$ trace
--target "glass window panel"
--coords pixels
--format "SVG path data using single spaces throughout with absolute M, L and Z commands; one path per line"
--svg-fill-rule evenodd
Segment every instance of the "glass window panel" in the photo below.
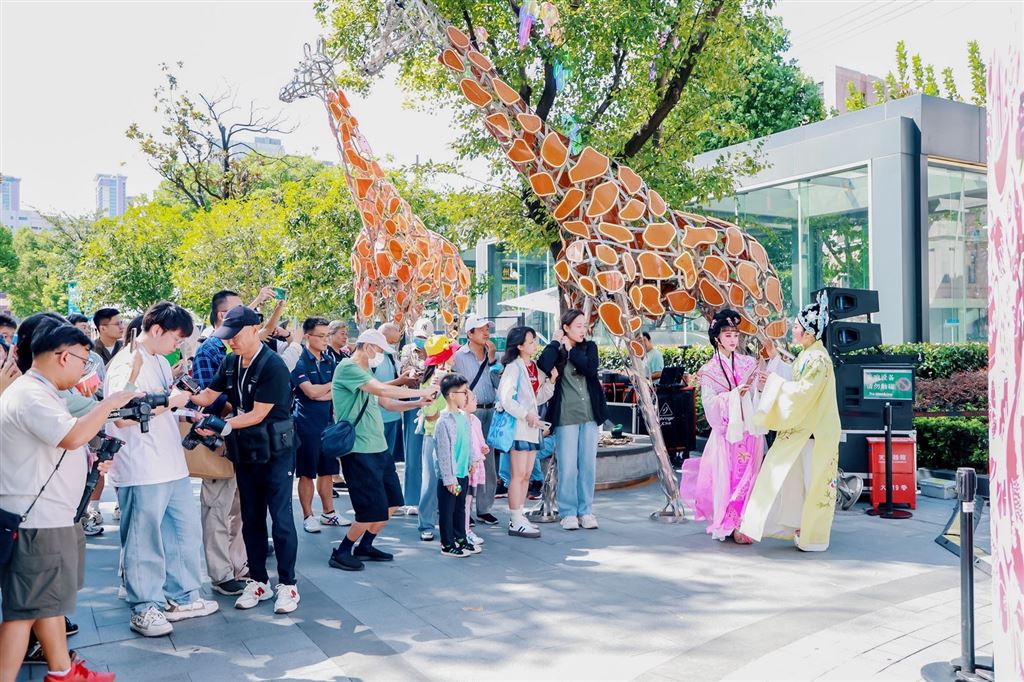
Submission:
M 935 342 L 982 341 L 987 340 L 987 181 L 984 173 L 963 168 L 928 164 L 928 266 L 929 340 Z

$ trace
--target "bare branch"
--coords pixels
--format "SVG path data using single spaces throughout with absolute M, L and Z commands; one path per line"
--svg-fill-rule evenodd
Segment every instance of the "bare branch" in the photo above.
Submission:
M 604 112 L 608 109 L 619 90 L 624 69 L 624 65 L 628 51 L 621 47 L 621 42 L 619 42 L 614 49 L 613 64 L 613 77 L 607 93 L 586 125 L 587 129 L 592 128 Z

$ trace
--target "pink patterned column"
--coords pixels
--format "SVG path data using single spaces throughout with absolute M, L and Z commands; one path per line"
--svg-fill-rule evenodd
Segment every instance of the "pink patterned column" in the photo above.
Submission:
M 991 530 L 994 571 L 993 590 L 995 663 L 999 679 L 1024 680 L 1024 214 L 1024 74 L 1020 53 L 1011 48 L 991 61 L 988 77 L 987 129 L 988 141 L 989 315 L 990 342 L 989 351 Z

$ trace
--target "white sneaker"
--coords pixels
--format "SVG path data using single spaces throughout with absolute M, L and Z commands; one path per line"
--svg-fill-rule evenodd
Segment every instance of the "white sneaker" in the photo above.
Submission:
M 418 506 L 407 506 L 403 508 L 405 509 L 406 516 L 418 516 Z
M 104 532 L 104 528 L 100 525 L 96 524 L 91 516 L 86 515 L 81 518 L 81 523 L 84 535 L 88 537 L 98 536 Z
M 476 534 L 471 530 L 467 531 L 467 538 L 470 543 L 474 545 L 482 545 L 485 540 Z
M 93 521 L 96 525 L 103 525 L 104 521 L 104 517 L 99 509 L 95 507 L 88 509 L 88 515 Z
M 146 637 L 156 637 L 166 635 L 173 631 L 173 627 L 166 618 L 164 613 L 155 607 L 152 606 L 141 614 L 132 614 L 130 621 L 130 628 L 134 631 Z
M 306 533 L 321 533 L 321 524 L 318 518 L 312 515 L 311 515 L 303 519 L 303 528 Z
M 278 584 L 275 589 L 276 591 L 276 598 L 274 611 L 279 614 L 290 613 L 295 611 L 300 600 L 299 594 L 295 585 Z
M 113 512 L 112 517 L 114 521 L 119 521 L 121 518 L 121 511 L 119 506 L 115 506 L 115 508 Z
M 539 529 L 530 527 L 523 518 L 510 520 L 508 534 L 514 537 L 520 537 L 534 539 L 539 538 L 541 534 Z
M 259 602 L 267 600 L 272 597 L 270 586 L 268 583 L 262 583 L 251 579 L 246 582 L 245 589 L 235 602 L 235 608 L 240 609 L 247 609 L 255 607 Z
M 585 529 L 598 529 L 599 525 L 595 515 L 593 514 L 586 514 L 578 518 L 581 527 Z
M 211 615 L 219 610 L 219 605 L 216 601 L 199 598 L 194 601 L 187 604 L 180 604 L 168 599 L 168 605 L 164 613 L 166 620 L 172 623 L 191 618 Z
M 561 519 L 560 523 L 561 527 L 565 530 L 576 530 L 580 527 L 578 518 L 575 516 L 566 516 Z
M 321 514 L 319 521 L 321 526 L 342 527 L 347 527 L 352 525 L 352 522 L 341 518 L 336 512 L 329 515 Z

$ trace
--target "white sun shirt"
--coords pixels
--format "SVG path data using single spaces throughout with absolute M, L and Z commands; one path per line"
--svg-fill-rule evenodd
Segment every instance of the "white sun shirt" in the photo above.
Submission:
M 189 476 L 176 415 L 168 410 L 150 420 L 148 433 L 142 433 L 138 422 L 129 422 L 129 426 L 119 427 L 110 424 L 106 427 L 108 434 L 124 440 L 125 444 L 115 456 L 108 476 L 112 485 L 118 487 L 156 484 L 174 481 Z M 116 392 L 133 388 L 144 393 L 166 393 L 172 385 L 172 374 L 167 360 L 162 356 L 150 354 L 140 342 L 137 349 L 144 359 L 135 386 L 129 387 L 128 382 L 133 363 L 133 353 L 129 347 L 123 348 L 111 361 L 107 368 L 104 395 L 109 396 Z
M 45 483 L 46 487 L 21 528 L 56 528 L 72 526 L 77 506 L 83 493 L 88 467 L 87 457 L 84 447 L 68 451 L 50 482 L 46 482 L 60 460 L 63 450 L 58 445 L 72 429 L 77 421 L 69 412 L 62 397 L 48 380 L 31 370 L 11 384 L 0 398 L 0 508 L 19 515 L 24 514 Z

